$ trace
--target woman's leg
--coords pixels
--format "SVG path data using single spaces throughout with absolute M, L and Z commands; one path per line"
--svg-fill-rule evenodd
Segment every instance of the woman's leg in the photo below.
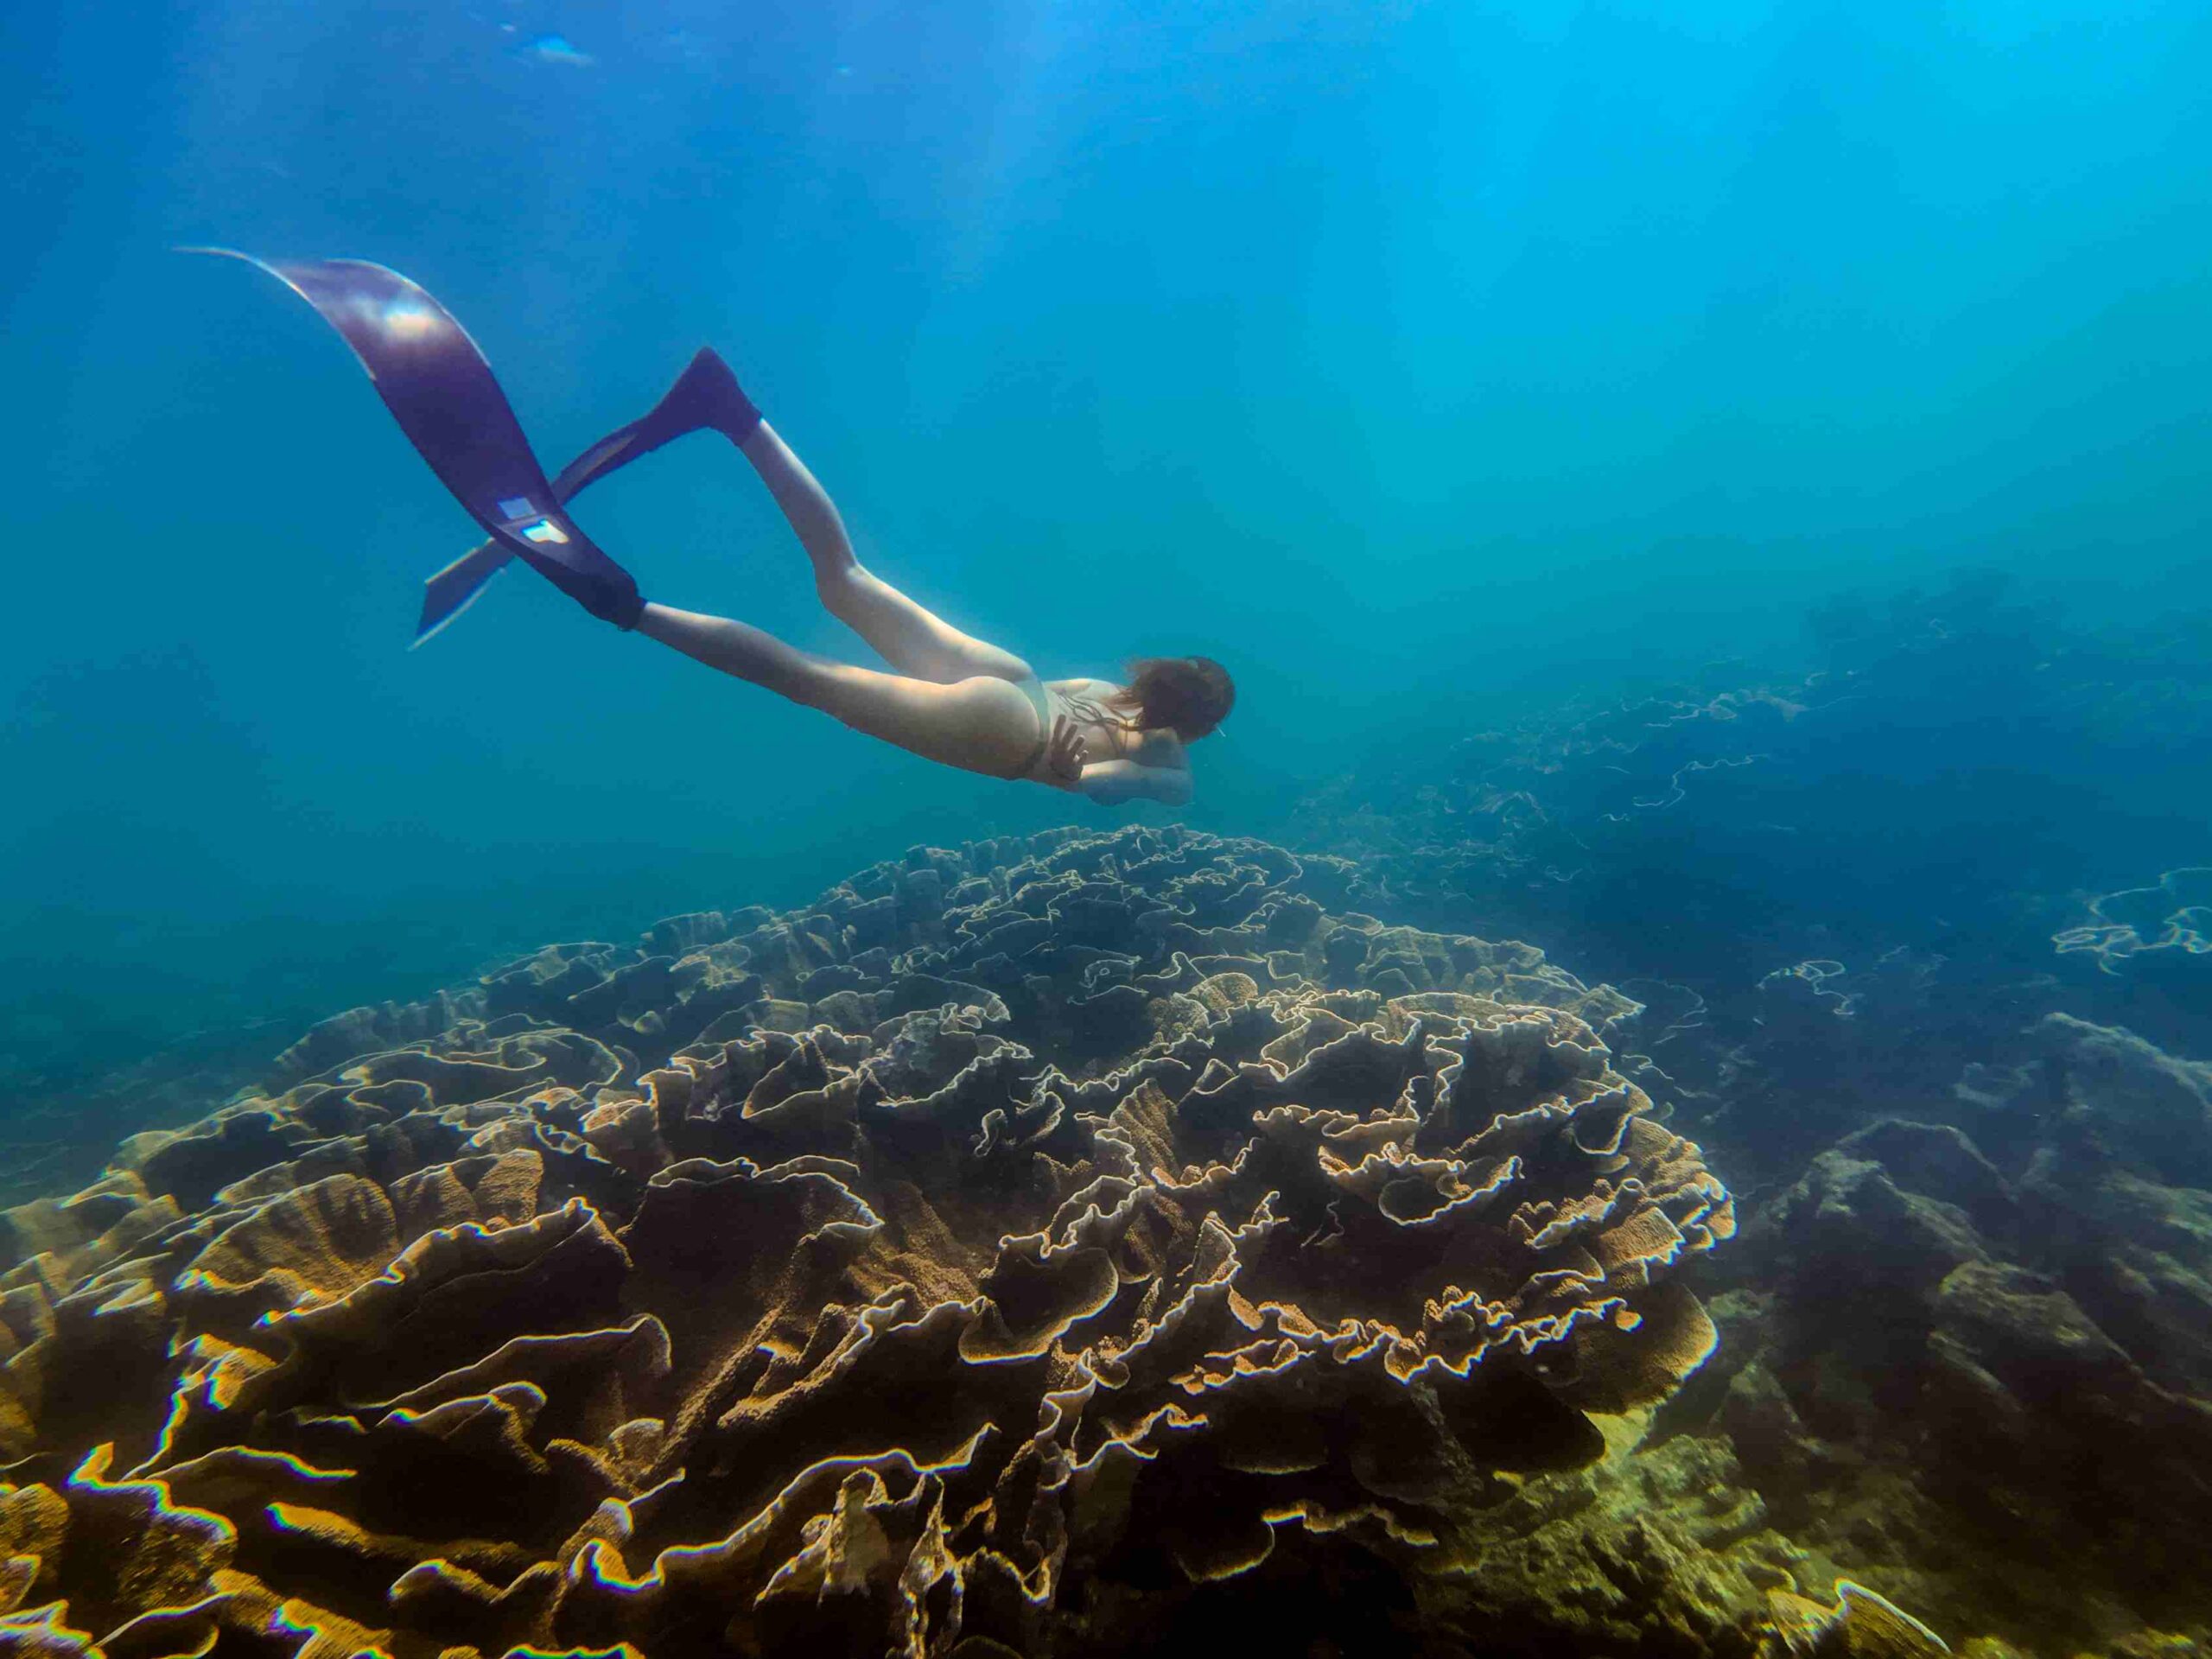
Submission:
M 1037 715 L 1027 695 L 1004 678 L 982 675 L 941 683 L 834 662 L 797 649 L 757 628 L 739 621 L 647 604 L 635 630 L 708 665 L 763 687 L 800 704 L 822 709 L 848 726 L 934 761 L 1003 779 L 1014 775 L 1037 745 Z
M 960 632 L 858 563 L 839 514 L 825 490 L 766 421 L 760 422 L 738 446 L 768 487 L 809 556 L 824 607 L 855 631 L 900 674 L 944 684 L 978 677 L 1019 681 L 1034 677 L 1027 663 L 1013 654 Z

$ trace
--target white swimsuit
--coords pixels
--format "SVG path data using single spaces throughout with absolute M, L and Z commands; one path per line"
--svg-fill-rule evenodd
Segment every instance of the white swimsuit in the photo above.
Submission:
M 1019 769 L 1008 776 L 1014 779 L 1032 779 L 1044 759 L 1058 713 L 1064 713 L 1079 725 L 1095 727 L 1109 734 L 1117 758 L 1126 751 L 1121 734 L 1128 730 L 1127 724 L 1096 701 L 1090 697 L 1052 690 L 1038 677 L 1014 683 L 1028 696 L 1036 712 L 1039 730 L 1036 744 Z

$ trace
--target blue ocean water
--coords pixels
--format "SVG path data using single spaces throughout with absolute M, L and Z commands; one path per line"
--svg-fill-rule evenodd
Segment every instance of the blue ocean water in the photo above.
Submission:
M 0 1515 L 10 1541 L 0 1625 L 58 1651 L 455 1654 L 1647 1654 L 1724 1658 L 2205 1659 L 2212 1645 L 2212 9 L 2150 0 L 958 0 L 955 4 L 212 0 L 0 10 Z M 425 284 L 474 331 L 549 468 L 639 412 L 710 343 L 834 494 L 868 564 L 1053 678 L 1204 652 L 1241 687 L 1186 806 L 1121 809 L 932 766 L 591 620 L 526 569 L 412 651 L 422 581 L 478 539 L 323 321 L 266 275 L 206 248 L 381 261 Z M 862 661 L 755 474 L 716 437 L 689 437 L 594 488 L 574 516 L 658 598 Z
M 1205 652 L 1239 678 L 1236 717 L 1201 749 L 1194 825 L 1297 839 L 1311 793 L 1372 762 L 1410 778 L 1456 741 L 1575 700 L 1634 694 L 1725 658 L 1752 676 L 1805 667 L 1808 610 L 1994 569 L 2080 627 L 2147 624 L 2212 604 L 2204 448 L 2212 430 L 2212 16 L 2184 4 L 1165 4 L 1073 0 L 938 8 L 217 3 L 140 10 L 16 6 L 0 21 L 5 290 L 0 776 L 0 1071 L 51 1082 L 204 1030 L 419 993 L 546 938 L 628 936 L 656 915 L 711 904 L 790 903 L 898 849 L 1066 822 L 1065 798 L 936 769 L 592 623 L 525 573 L 510 573 L 447 635 L 406 651 L 420 581 L 474 538 L 321 321 L 270 282 L 175 245 L 378 259 L 428 284 L 475 334 L 549 462 L 639 410 L 698 344 L 715 343 L 837 499 L 866 559 L 959 622 L 1059 673 L 1105 672 L 1136 652 Z M 722 445 L 695 438 L 600 488 L 581 517 L 658 599 L 739 616 L 817 651 L 859 649 L 816 605 L 803 560 L 755 479 Z M 2082 840 L 2133 783 L 2120 754 L 2064 830 Z

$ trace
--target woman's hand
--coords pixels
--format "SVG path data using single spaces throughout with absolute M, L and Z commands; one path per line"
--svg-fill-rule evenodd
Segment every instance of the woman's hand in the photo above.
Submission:
M 1045 755 L 1048 775 L 1056 782 L 1071 787 L 1080 782 L 1086 760 L 1086 746 L 1078 728 L 1071 718 L 1064 715 L 1056 717 Z

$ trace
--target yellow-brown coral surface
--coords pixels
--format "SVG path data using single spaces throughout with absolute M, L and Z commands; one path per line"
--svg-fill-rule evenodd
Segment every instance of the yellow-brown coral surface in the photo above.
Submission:
M 661 923 L 638 945 L 550 948 L 459 994 L 331 1020 L 284 1055 L 273 1088 L 183 1130 L 138 1135 L 94 1187 L 7 1213 L 0 1312 L 1 1610 L 16 1645 L 151 1656 L 210 1650 L 500 1654 L 517 1649 L 989 1655 L 1139 1640 L 1177 1607 L 1296 1547 L 1386 1576 L 1466 1572 L 1462 1519 L 1603 1450 L 1591 1418 L 1662 1400 L 1711 1349 L 1713 1328 L 1673 1270 L 1732 1232 L 1729 1195 L 1600 1041 L 1611 1006 L 1527 947 L 1421 933 L 1343 913 L 1344 869 L 1258 843 L 1135 830 L 914 851 L 792 914 L 708 912 Z

